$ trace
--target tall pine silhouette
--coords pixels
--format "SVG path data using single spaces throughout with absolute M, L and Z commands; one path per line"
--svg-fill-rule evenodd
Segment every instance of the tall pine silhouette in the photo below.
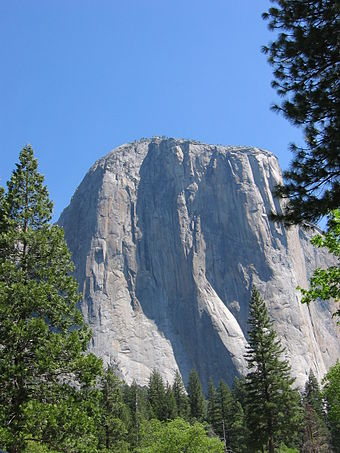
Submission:
M 91 336 L 77 307 L 79 300 L 76 282 L 72 276 L 73 267 L 61 228 L 50 224 L 53 204 L 49 199 L 43 176 L 38 173 L 36 160 L 31 147 L 27 145 L 20 153 L 19 162 L 13 172 L 6 191 L 1 190 L 0 205 L 0 417 L 0 445 L 12 453 L 24 451 L 27 439 L 43 441 L 53 446 L 67 441 L 68 448 L 72 448 L 72 442 L 88 442 L 92 426 L 86 410 L 79 401 L 81 392 L 90 386 L 101 369 L 101 361 L 90 354 L 84 354 Z M 58 429 L 62 425 L 68 426 L 69 432 L 64 427 L 62 432 Z M 71 404 L 73 411 L 68 410 Z
M 257 289 L 253 289 L 251 299 L 249 315 L 249 346 L 246 355 L 249 371 L 246 378 L 246 410 L 247 422 L 250 433 L 250 448 L 254 451 L 267 446 L 269 453 L 273 453 L 276 445 L 283 441 L 289 446 L 294 446 L 300 423 L 299 394 L 291 388 L 294 380 L 290 375 L 290 367 L 287 361 L 282 359 L 283 349 L 277 337 L 271 322 L 264 302 Z
M 189 374 L 188 387 L 188 394 L 190 406 L 190 410 L 191 418 L 199 421 L 203 420 L 205 413 L 205 402 L 200 381 L 198 375 L 197 371 L 193 369 Z

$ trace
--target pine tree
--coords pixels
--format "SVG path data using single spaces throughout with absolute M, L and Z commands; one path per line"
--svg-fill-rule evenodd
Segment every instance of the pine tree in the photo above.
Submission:
M 330 434 L 326 425 L 324 418 L 323 403 L 320 388 L 317 379 L 311 370 L 308 380 L 307 379 L 303 396 L 304 426 L 303 445 L 302 450 L 307 453 L 326 453 L 331 452 L 330 441 Z
M 50 224 L 52 213 L 52 203 L 43 182 L 44 178 L 37 171 L 37 161 L 30 146 L 26 146 L 20 153 L 19 161 L 7 185 L 7 192 L 1 191 L 0 204 L 0 420 L 0 444 L 10 452 L 23 452 L 28 438 L 52 444 L 67 443 L 70 447 L 83 435 L 83 442 L 93 442 L 91 431 L 94 426 L 90 416 L 91 408 L 83 402 L 81 396 L 84 392 L 89 395 L 91 386 L 101 369 L 101 361 L 85 351 L 91 335 L 77 307 L 80 297 L 77 291 L 77 284 L 72 275 L 73 267 L 61 228 Z M 69 427 L 69 431 L 63 433 L 58 429 L 63 423 Z M 48 422 L 51 417 L 54 424 Z
M 212 378 L 209 379 L 208 387 L 207 410 L 207 420 L 211 425 L 213 429 L 216 434 L 221 435 L 221 428 L 223 433 L 223 428 L 222 415 L 221 406 L 218 393 L 214 385 Z
M 217 400 L 219 405 L 220 411 L 220 420 L 216 424 L 214 428 L 216 433 L 218 434 L 221 439 L 223 439 L 226 445 L 230 446 L 228 429 L 231 422 L 232 398 L 231 392 L 229 386 L 222 380 L 221 380 L 217 389 Z
M 249 436 L 246 423 L 246 418 L 241 403 L 233 398 L 232 410 L 232 414 L 230 422 L 227 433 L 228 443 L 232 450 L 239 453 L 248 453 L 248 438 Z
M 326 401 L 327 405 L 327 419 L 328 425 L 330 429 L 332 440 L 332 445 L 335 453 L 340 453 L 340 360 L 334 366 L 330 368 L 323 381 L 324 385 L 323 391 L 323 395 Z
M 309 372 L 309 377 L 305 385 L 304 393 L 303 398 L 304 403 L 308 403 L 313 409 L 317 414 L 318 416 L 323 417 L 323 405 L 321 392 L 319 384 L 312 370 Z
M 172 389 L 176 403 L 177 409 L 177 415 L 184 419 L 188 419 L 189 413 L 190 411 L 188 397 L 186 393 L 185 389 L 180 373 L 176 370 L 173 384 Z
M 103 374 L 100 385 L 101 390 L 100 413 L 99 447 L 104 447 L 109 450 L 114 448 L 117 452 L 126 442 L 129 423 L 129 411 L 123 400 L 122 385 L 110 366 Z
M 272 84 L 283 101 L 280 105 L 273 106 L 275 110 L 283 114 L 291 123 L 303 129 L 306 143 L 305 147 L 291 146 L 294 156 L 289 170 L 284 173 L 285 185 L 278 188 L 277 195 L 289 199 L 283 214 L 275 217 L 284 220 L 287 224 L 313 222 L 340 206 L 340 157 L 339 148 L 340 126 L 340 89 L 339 26 L 340 8 L 338 0 L 310 0 L 306 1 L 288 0 L 272 0 L 276 5 L 263 14 L 263 18 L 269 21 L 269 29 L 279 32 L 275 41 L 262 49 L 268 56 L 268 60 L 274 69 L 274 80 Z
M 139 446 L 140 440 L 140 433 L 142 422 L 148 418 L 148 413 L 147 388 L 140 388 L 134 380 L 131 385 L 132 386 L 125 385 L 123 393 L 124 401 L 129 409 L 130 419 L 131 420 L 129 428 L 129 442 L 132 448 L 133 447 Z
M 173 392 L 172 387 L 168 382 L 165 387 L 165 416 L 166 420 L 172 420 L 176 418 L 178 414 L 176 400 Z
M 243 408 L 245 408 L 246 404 L 246 378 L 242 376 L 243 377 L 235 377 L 233 384 L 232 390 L 232 394 L 235 400 L 236 400 L 240 403 Z
M 307 403 L 304 403 L 303 408 L 303 423 L 304 427 L 302 449 L 303 453 L 332 453 L 330 434 L 327 427 L 323 421 L 316 413 L 312 406 Z
M 249 317 L 249 345 L 246 357 L 249 371 L 246 377 L 246 408 L 247 424 L 250 431 L 250 439 L 254 450 L 261 449 L 267 445 L 269 453 L 273 453 L 275 444 L 282 442 L 289 446 L 294 446 L 300 423 L 299 396 L 291 387 L 294 381 L 290 376 L 290 367 L 287 361 L 280 359 L 284 350 L 276 336 L 265 305 L 257 290 L 253 288 L 250 306 Z
M 161 375 L 157 370 L 153 370 L 150 376 L 149 381 L 147 392 L 151 418 L 156 418 L 159 420 L 167 420 L 166 395 L 165 386 Z
M 191 418 L 201 421 L 203 420 L 205 412 L 205 402 L 200 381 L 196 370 L 192 370 L 190 373 L 188 383 L 188 392 L 190 408 L 190 412 Z
M 237 392 L 231 392 L 229 386 L 224 381 L 220 381 L 218 389 L 218 399 L 221 409 L 221 420 L 219 424 L 219 437 L 224 439 L 226 446 L 234 451 L 241 453 L 248 451 L 247 442 L 247 431 L 244 411 L 240 402 L 236 396 L 240 393 L 243 380 L 239 379 L 235 379 L 234 384 L 234 391 L 237 387 Z

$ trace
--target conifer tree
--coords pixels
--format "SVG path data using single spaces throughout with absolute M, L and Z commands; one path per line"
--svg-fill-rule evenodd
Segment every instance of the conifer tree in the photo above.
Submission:
M 233 451 L 240 453 L 248 453 L 248 439 L 249 435 L 246 423 L 246 418 L 241 403 L 233 397 L 232 405 L 231 409 L 232 411 L 227 433 L 227 439 L 228 444 Z
M 253 288 L 250 306 L 249 317 L 249 345 L 246 357 L 249 371 L 246 377 L 246 408 L 247 424 L 250 431 L 251 446 L 255 450 L 267 446 L 269 453 L 273 453 L 276 444 L 282 441 L 288 446 L 294 446 L 300 423 L 299 396 L 297 392 L 292 390 L 291 386 L 295 380 L 290 377 L 290 367 L 287 361 L 281 358 L 284 351 L 273 328 L 264 302 L 257 290 Z
M 318 416 L 314 410 L 308 403 L 304 403 L 303 408 L 303 425 L 304 429 L 303 434 L 302 451 L 306 453 L 332 453 L 330 434 L 325 424 L 322 419 Z
M 172 387 L 168 382 L 165 387 L 165 416 L 166 420 L 171 420 L 176 418 L 177 416 L 177 406 L 175 397 L 173 392 Z
M 210 378 L 209 381 L 208 386 L 207 409 L 207 420 L 211 425 L 213 429 L 216 434 L 221 435 L 221 430 L 223 433 L 223 427 L 222 416 L 221 405 L 219 400 L 218 393 L 214 385 L 212 378 Z
M 243 408 L 245 408 L 246 404 L 246 378 L 242 376 L 243 377 L 235 377 L 233 384 L 232 390 L 232 394 L 235 400 L 236 400 L 240 403 Z
M 176 370 L 173 384 L 172 389 L 174 397 L 176 402 L 177 410 L 177 415 L 183 419 L 187 419 L 190 411 L 189 406 L 188 396 L 187 396 L 183 382 L 180 373 Z
M 147 388 L 140 388 L 134 380 L 131 385 L 132 386 L 125 385 L 123 395 L 125 403 L 129 409 L 130 418 L 129 435 L 129 442 L 131 447 L 135 447 L 139 445 L 140 441 L 140 432 L 142 421 L 148 418 L 148 413 Z
M 330 368 L 323 381 L 324 385 L 323 392 L 327 405 L 327 417 L 328 425 L 330 429 L 332 440 L 332 445 L 335 453 L 340 453 L 340 361 L 338 361 L 334 366 Z
M 317 414 L 321 417 L 323 416 L 323 405 L 321 392 L 319 384 L 312 370 L 310 370 L 309 376 L 305 386 L 303 397 L 304 402 L 309 404 Z
M 306 383 L 303 398 L 303 404 L 304 418 L 303 422 L 304 426 L 303 441 L 303 451 L 307 453 L 326 453 L 331 452 L 330 441 L 330 434 L 325 422 L 324 417 L 323 404 L 322 397 L 319 385 L 314 373 L 310 371 L 309 377 Z
M 12 453 L 24 451 L 28 438 L 52 444 L 64 442 L 70 448 L 82 436 L 85 443 L 94 442 L 91 432 L 93 426 L 90 415 L 91 409 L 80 401 L 82 392 L 88 392 L 101 369 L 101 361 L 86 352 L 91 335 L 77 307 L 80 297 L 77 290 L 77 284 L 72 275 L 73 267 L 61 228 L 50 224 L 52 213 L 52 203 L 49 199 L 43 176 L 38 173 L 36 160 L 31 147 L 27 145 L 20 153 L 19 161 L 7 185 L 7 192 L 1 190 L 0 205 L 0 416 L 0 445 Z M 64 424 L 69 427 L 69 431 L 61 433 L 58 429 Z M 48 424 L 51 416 L 54 424 Z M 73 403 L 73 411 L 68 407 Z
M 190 414 L 192 418 L 202 422 L 205 414 L 205 402 L 200 381 L 198 375 L 197 371 L 193 369 L 190 373 L 188 383 L 188 392 L 190 408 Z
M 151 418 L 156 418 L 159 420 L 167 420 L 166 395 L 165 386 L 161 374 L 157 370 L 153 370 L 150 376 L 149 381 L 147 392 Z
M 119 451 L 126 443 L 129 421 L 129 411 L 123 400 L 122 385 L 121 383 L 115 374 L 112 367 L 108 367 L 103 374 L 100 384 L 101 391 L 100 410 L 99 443 L 99 447 L 104 447 L 108 450 L 113 449 Z
M 227 445 L 229 445 L 229 429 L 231 421 L 232 415 L 233 396 L 232 395 L 229 387 L 222 379 L 219 384 L 218 391 L 218 399 L 221 409 L 221 421 L 217 431 L 222 438 L 226 438 Z
M 235 379 L 234 386 L 238 391 L 232 393 L 228 385 L 224 381 L 220 381 L 218 389 L 218 398 L 221 408 L 221 413 L 222 419 L 220 423 L 220 429 L 219 434 L 225 441 L 226 446 L 234 451 L 241 453 L 248 451 L 247 442 L 247 431 L 244 411 L 240 402 L 235 395 L 239 395 L 243 380 L 239 379 Z
M 338 0 L 310 0 L 306 1 L 288 0 L 271 0 L 275 5 L 263 14 L 263 18 L 269 21 L 269 30 L 278 31 L 276 40 L 263 48 L 274 71 L 274 79 L 272 85 L 283 100 L 280 105 L 275 105 L 274 109 L 284 115 L 292 123 L 304 130 L 306 146 L 291 146 L 294 157 L 289 170 L 284 172 L 285 184 L 278 189 L 277 194 L 288 199 L 283 215 L 275 216 L 289 224 L 296 223 L 313 222 L 340 206 L 340 157 L 339 148 L 340 126 L 340 89 L 339 26 L 340 8 Z

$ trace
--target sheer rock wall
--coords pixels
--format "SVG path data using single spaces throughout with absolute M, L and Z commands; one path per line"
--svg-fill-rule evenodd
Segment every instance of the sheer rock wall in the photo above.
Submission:
M 309 242 L 311 234 L 294 227 L 288 230 L 268 219 L 269 212 L 281 209 L 279 203 L 272 195 L 273 188 L 282 178 L 277 158 L 269 152 L 255 148 L 214 146 L 186 140 L 155 138 L 121 146 L 92 166 L 59 219 L 76 265 L 76 274 L 83 296 L 82 311 L 94 334 L 90 349 L 102 357 L 107 364 L 115 365 L 128 384 L 134 380 L 145 385 L 153 368 L 158 369 L 169 383 L 178 368 L 185 381 L 191 369 L 196 368 L 205 387 L 211 375 L 216 382 L 222 378 L 230 384 L 235 376 L 246 373 L 246 364 L 243 356 L 247 342 L 247 320 L 251 287 L 254 283 L 264 298 L 278 334 L 287 351 L 298 385 L 303 385 L 310 369 L 320 378 L 340 355 L 339 331 L 330 315 L 335 308 L 328 303 L 301 304 L 296 289 L 298 285 L 306 287 L 313 268 L 329 264 L 330 258 L 325 253 L 312 247 Z

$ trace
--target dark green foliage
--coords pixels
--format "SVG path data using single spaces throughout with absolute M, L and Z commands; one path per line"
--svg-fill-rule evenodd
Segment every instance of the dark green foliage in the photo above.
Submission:
M 218 393 L 211 378 L 210 378 L 208 386 L 207 410 L 207 420 L 213 428 L 214 432 L 220 436 L 223 435 L 223 426 L 222 419 L 221 406 Z
M 190 408 L 190 412 L 191 418 L 200 421 L 204 420 L 205 412 L 205 402 L 200 381 L 196 370 L 192 370 L 190 373 L 188 383 L 188 392 Z
M 157 370 L 153 370 L 150 376 L 149 381 L 147 393 L 150 413 L 150 418 L 156 418 L 159 420 L 166 420 L 168 415 L 165 386 L 161 374 Z
M 312 407 L 307 403 L 303 403 L 303 413 L 304 417 L 303 422 L 304 431 L 303 432 L 303 436 L 302 451 L 308 453 L 329 453 L 333 451 L 331 447 L 331 441 L 330 434 L 324 421 L 320 418 Z
M 68 386 L 62 395 L 61 392 L 48 402 L 31 399 L 25 404 L 24 409 L 25 424 L 23 431 L 26 447 L 28 444 L 28 440 L 33 439 L 48 451 L 59 452 L 69 451 L 76 452 L 86 452 L 95 451 L 98 443 L 98 432 L 97 428 L 100 422 L 98 399 L 98 393 L 93 391 L 89 392 L 81 392 Z M 8 451 L 15 451 L 12 446 Z
M 288 446 L 294 446 L 299 428 L 300 423 L 299 396 L 297 392 L 292 390 L 291 386 L 294 381 L 290 376 L 290 368 L 288 362 L 281 359 L 283 350 L 273 328 L 264 302 L 256 289 L 253 289 L 250 306 L 249 319 L 249 346 L 246 355 L 249 372 L 246 378 L 246 409 L 247 423 L 250 433 L 251 446 L 253 451 L 267 446 L 269 453 L 273 453 L 274 447 L 282 441 Z
M 168 384 L 165 385 L 161 375 L 157 370 L 153 370 L 153 371 L 150 377 L 147 392 L 147 396 L 149 408 L 149 414 L 150 418 L 156 418 L 159 420 L 165 420 L 174 419 L 177 415 L 177 406 L 175 397 L 172 390 L 172 387 Z
M 216 428 L 221 438 L 226 437 L 227 445 L 230 445 L 229 430 L 231 426 L 232 418 L 233 414 L 232 413 L 234 399 L 229 387 L 224 381 L 220 381 L 219 386 L 217 391 L 219 404 L 221 409 L 221 420 Z
M 306 381 L 305 390 L 303 396 L 304 423 L 303 444 L 302 448 L 304 452 L 316 453 L 329 452 L 331 451 L 330 442 L 330 434 L 327 428 L 324 418 L 323 404 L 322 397 L 319 385 L 312 371 L 311 371 L 307 383 Z
M 220 437 L 225 441 L 226 445 L 234 451 L 239 453 L 248 452 L 247 441 L 247 433 L 246 422 L 244 412 L 240 401 L 236 398 L 235 394 L 231 392 L 227 384 L 221 381 L 217 390 L 217 394 L 221 412 L 221 418 L 216 429 Z
M 319 384 L 313 372 L 310 371 L 309 377 L 305 385 L 305 388 L 303 396 L 303 402 L 306 403 L 321 417 L 323 416 L 323 404 L 321 392 Z
M 222 381 L 221 380 L 217 389 L 214 386 L 212 381 L 210 379 L 208 389 L 207 414 L 207 420 L 211 425 L 215 434 L 219 436 L 224 442 L 226 446 L 236 452 L 245 453 L 248 451 L 247 440 L 247 432 L 244 412 L 241 404 L 231 392 L 227 384 Z
M 310 0 L 306 1 L 288 0 L 272 0 L 276 5 L 263 14 L 263 18 L 269 21 L 269 29 L 280 32 L 275 41 L 263 49 L 268 56 L 268 60 L 274 70 L 274 79 L 272 85 L 283 99 L 282 104 L 274 106 L 274 110 L 281 112 L 290 122 L 299 127 L 303 128 L 306 144 L 304 148 L 292 144 L 291 148 L 295 156 L 289 170 L 284 173 L 286 184 L 278 189 L 278 196 L 290 198 L 283 215 L 275 216 L 289 224 L 295 223 L 314 222 L 340 205 L 340 155 L 339 151 L 340 129 L 340 68 L 339 35 L 340 5 L 339 0 Z
M 102 448 L 111 449 L 117 451 L 126 444 L 128 429 L 130 423 L 129 410 L 125 404 L 123 398 L 122 385 L 118 378 L 115 375 L 113 369 L 109 367 L 104 373 L 101 379 L 100 387 L 101 391 L 100 410 L 99 439 L 99 446 Z
M 143 420 L 148 418 L 148 412 L 147 389 L 139 387 L 134 380 L 131 386 L 125 385 L 123 394 L 124 396 L 124 401 L 127 406 L 129 410 L 130 417 L 129 436 L 129 442 L 132 447 L 138 446 L 140 442 L 140 431 L 141 425 Z
M 167 382 L 165 390 L 165 402 L 166 418 L 167 420 L 174 419 L 177 417 L 177 406 L 175 397 L 172 390 L 172 388 Z
M 246 378 L 244 377 L 236 377 L 234 380 L 232 389 L 232 393 L 234 397 L 237 401 L 239 401 L 243 408 L 245 407 L 246 403 L 246 393 L 247 395 L 246 388 Z
M 181 376 L 177 370 L 176 370 L 173 384 L 172 389 L 174 397 L 176 402 L 177 412 L 178 417 L 180 417 L 184 419 L 188 419 L 190 410 L 188 397 L 186 393 L 185 388 Z
M 335 452 L 338 453 L 340 452 L 340 362 L 338 361 L 334 366 L 330 368 L 323 381 L 324 385 L 323 394 L 327 404 L 327 416 L 328 424 L 330 429 L 332 440 L 332 445 Z
M 60 227 L 49 224 L 52 213 L 52 205 L 41 175 L 37 172 L 37 163 L 31 147 L 26 146 L 20 154 L 20 161 L 9 182 L 7 192 L 1 194 L 0 217 L 0 436 L 0 444 L 11 452 L 23 451 L 28 439 L 43 440 L 51 445 L 71 442 L 82 433 L 90 446 L 93 440 L 92 403 L 84 401 L 83 397 L 91 394 L 91 386 L 101 370 L 101 361 L 90 354 L 85 353 L 91 335 L 83 320 L 81 313 L 76 307 L 80 297 L 77 291 L 77 284 L 71 274 L 74 268 Z M 68 427 L 67 432 L 60 434 L 65 421 Z M 45 424 L 52 417 L 53 423 Z
M 245 453 L 268 446 L 271 453 L 274 446 L 283 452 L 294 451 L 282 445 L 297 446 L 296 432 L 301 428 L 297 393 L 292 390 L 288 363 L 280 359 L 282 350 L 271 324 L 264 304 L 257 291 L 253 291 L 250 313 L 249 349 L 247 356 L 249 371 L 248 378 L 236 380 L 232 393 L 223 381 L 216 390 L 211 380 L 209 386 L 207 418 L 201 385 L 196 371 L 190 372 L 187 397 L 180 374 L 176 373 L 173 385 L 165 385 L 159 371 L 153 371 L 147 388 L 123 385 L 110 368 L 103 372 L 101 361 L 86 352 L 91 335 L 77 307 L 80 297 L 77 292 L 77 285 L 72 277 L 73 267 L 60 227 L 50 225 L 52 208 L 42 176 L 37 172 L 37 163 L 29 146 L 20 153 L 20 162 L 9 183 L 7 192 L 0 188 L 0 448 L 5 448 L 9 453 L 104 452 L 126 453 L 130 451 L 151 452 L 191 451 L 198 452 L 223 452 L 223 444 L 215 437 L 209 437 L 205 426 L 195 422 L 208 420 L 216 434 L 235 452 Z M 311 375 L 307 384 L 304 396 L 303 452 L 329 452 L 329 436 L 323 418 L 322 400 L 316 379 Z M 328 410 L 328 419 L 335 451 L 339 451 L 339 366 L 335 365 L 327 375 L 324 393 Z M 190 424 L 177 416 L 193 420 Z
M 233 398 L 233 402 L 231 410 L 232 414 L 230 421 L 227 432 L 227 445 L 229 445 L 234 452 L 243 453 L 249 452 L 248 443 L 248 439 L 249 435 L 246 423 L 246 419 L 244 411 L 241 404 Z

